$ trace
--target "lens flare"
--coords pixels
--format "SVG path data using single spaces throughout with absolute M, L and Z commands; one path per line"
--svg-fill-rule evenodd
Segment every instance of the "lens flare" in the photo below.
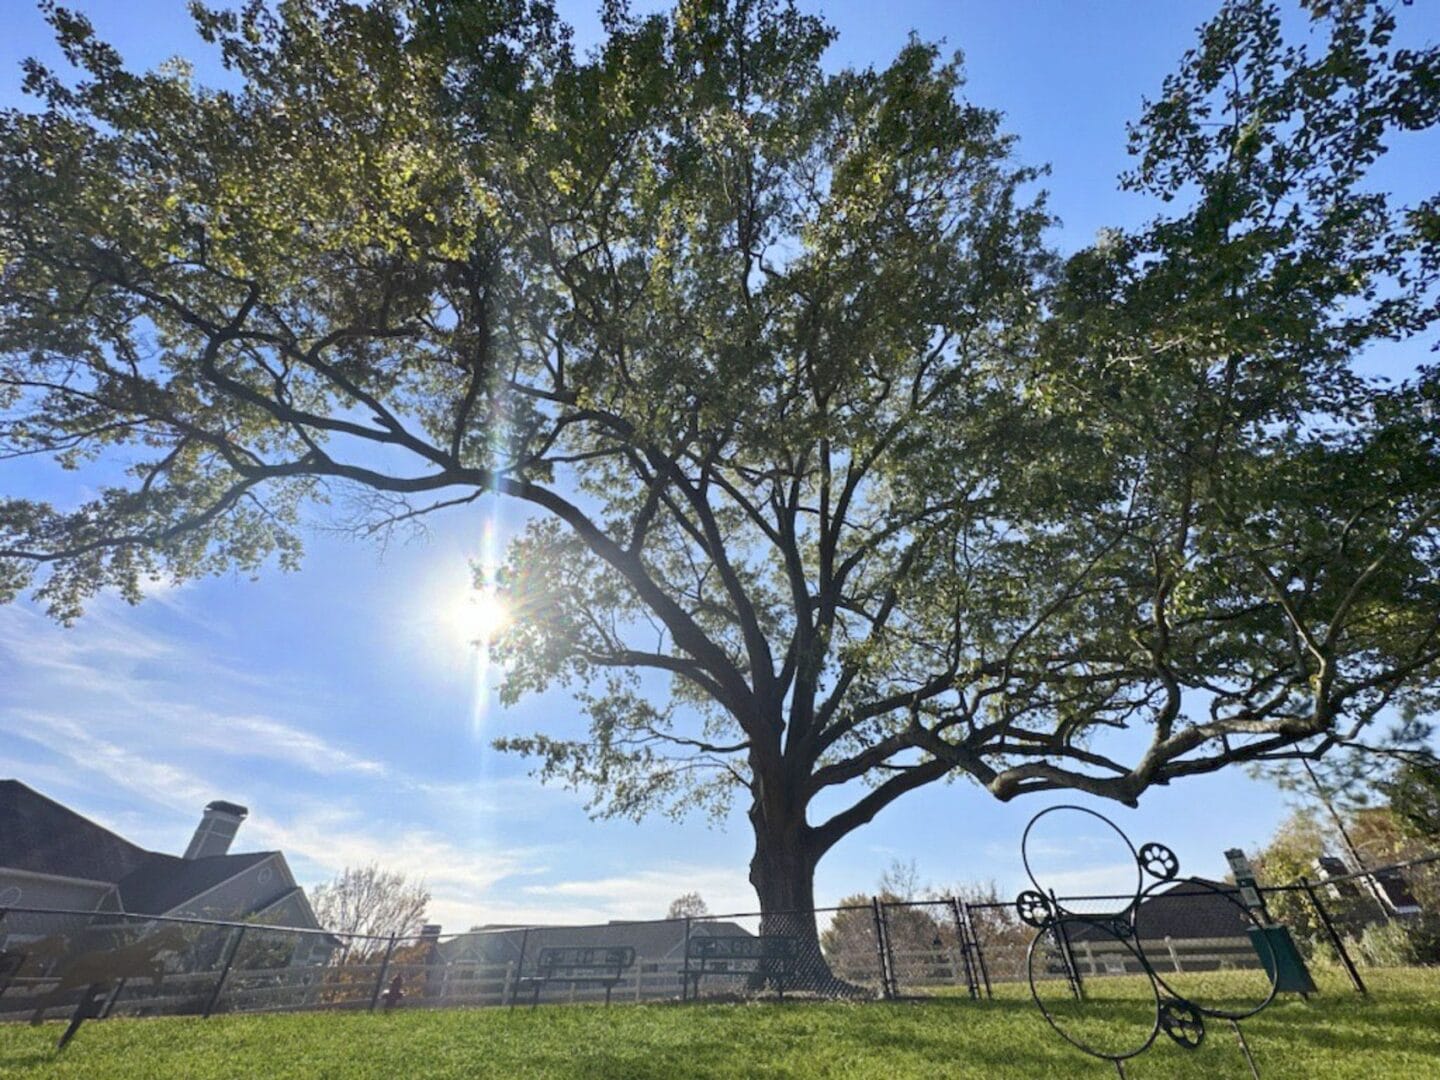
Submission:
M 510 621 L 508 607 L 503 598 L 494 589 L 487 588 L 469 591 L 454 602 L 448 620 L 453 632 L 469 645 L 488 646 L 508 627 Z
M 492 643 L 510 624 L 510 612 L 503 595 L 493 584 L 500 562 L 494 514 L 484 522 L 478 556 L 472 564 L 481 585 L 477 588 L 467 589 L 456 603 L 455 624 L 463 639 L 474 645 L 473 676 L 471 703 L 471 732 L 477 737 L 481 734 L 492 695 Z

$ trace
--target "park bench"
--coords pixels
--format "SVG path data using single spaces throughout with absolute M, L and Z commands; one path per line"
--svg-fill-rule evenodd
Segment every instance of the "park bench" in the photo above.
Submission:
M 533 988 L 532 1008 L 537 1006 L 541 989 L 552 982 L 567 983 L 571 985 L 592 984 L 604 986 L 606 1006 L 610 1004 L 612 990 L 635 963 L 636 954 L 633 947 L 591 946 L 574 947 L 551 947 L 541 949 L 538 955 L 535 974 L 526 978 Z
M 740 934 L 736 935 L 693 935 L 687 940 L 684 973 L 687 984 L 698 999 L 701 978 L 710 974 L 746 974 L 774 982 L 782 1002 L 786 983 L 794 977 L 799 951 L 799 939 L 791 935 L 768 934 L 757 936 Z

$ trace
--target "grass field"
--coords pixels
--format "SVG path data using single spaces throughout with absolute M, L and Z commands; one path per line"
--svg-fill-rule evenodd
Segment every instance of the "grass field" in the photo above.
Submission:
M 807 1002 L 685 1005 L 553 1006 L 536 1010 L 404 1011 L 393 1014 L 306 1014 L 116 1020 L 87 1024 L 63 1055 L 52 1051 L 62 1025 L 0 1025 L 0 1077 L 33 1080 L 269 1078 L 574 1077 L 590 1080 L 642 1080 L 685 1077 L 982 1078 L 989 1080 L 1115 1077 L 1114 1066 L 1081 1055 L 1052 1031 L 1019 987 L 1006 987 L 998 1000 L 977 1003 L 954 998 L 892 1003 Z M 1243 1025 L 1264 1080 L 1332 1080 L 1358 1078 L 1440 1078 L 1440 969 L 1368 972 L 1373 996 L 1364 1000 L 1331 978 L 1309 1002 L 1286 997 Z M 1229 1026 L 1212 1020 L 1203 1046 L 1187 1052 L 1163 1038 L 1126 1068 L 1132 1080 L 1241 1078 L 1249 1075 Z M 1094 1021 L 1090 1032 L 1123 1037 L 1127 1006 L 1117 1000 L 1112 1021 Z M 1124 995 L 1121 980 L 1098 980 L 1112 997 Z

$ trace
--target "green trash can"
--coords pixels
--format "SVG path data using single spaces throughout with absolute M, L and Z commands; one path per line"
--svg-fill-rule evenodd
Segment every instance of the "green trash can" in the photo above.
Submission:
M 1287 927 L 1280 925 L 1253 927 L 1247 931 L 1252 945 L 1269 975 L 1275 981 L 1277 992 L 1315 993 L 1317 989 L 1302 957 Z M 1268 948 L 1261 944 L 1262 937 Z

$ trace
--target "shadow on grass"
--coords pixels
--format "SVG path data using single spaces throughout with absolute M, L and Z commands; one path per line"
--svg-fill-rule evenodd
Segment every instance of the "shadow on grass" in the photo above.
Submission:
M 0 1055 L 0 1075 L 10 1075 L 11 1068 L 47 1068 L 53 1065 L 58 1057 L 52 1048 L 52 1050 L 26 1051 L 13 1056 L 5 1055 Z
M 60 1024 L 31 1029 L 0 1025 L 0 1076 L 39 1080 L 123 1076 L 130 1080 L 176 1077 L 228 1080 L 233 1077 L 443 1076 L 449 1080 L 495 1077 L 510 1080 L 582 1077 L 600 1080 L 716 1080 L 739 1077 L 773 1080 L 957 1078 L 992 1080 L 1105 1077 L 1105 1064 L 1085 1057 L 1054 1034 L 1027 995 L 977 1001 L 950 995 L 885 1002 L 740 1001 L 701 1008 L 673 1003 L 618 1007 L 546 1007 L 539 1010 L 419 1010 L 388 1015 L 331 1014 L 108 1021 L 83 1031 L 76 1044 L 58 1056 L 52 1049 Z M 1241 1025 L 1268 1080 L 1432 1076 L 1414 1063 L 1440 1051 L 1440 978 L 1418 972 L 1367 999 L 1336 993 L 1305 1002 L 1289 998 Z M 1209 1080 L 1247 1074 L 1228 1023 L 1213 1021 L 1201 1052 L 1190 1054 L 1162 1039 L 1149 1053 L 1144 1075 L 1179 1080 Z M 265 1069 L 281 1044 L 307 1047 L 306 1053 Z

